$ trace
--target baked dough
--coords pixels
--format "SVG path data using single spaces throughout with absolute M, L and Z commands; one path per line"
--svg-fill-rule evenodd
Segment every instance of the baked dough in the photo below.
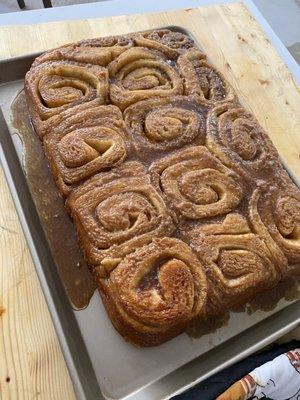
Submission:
M 183 332 L 194 321 L 217 316 L 245 303 L 258 294 L 275 285 L 284 277 L 295 273 L 300 262 L 300 193 L 283 168 L 276 149 L 253 115 L 241 106 L 233 89 L 223 76 L 207 59 L 188 35 L 166 29 L 121 36 L 86 40 L 46 52 L 35 60 L 25 79 L 25 88 L 29 112 L 36 132 L 40 137 L 59 192 L 65 199 L 67 209 L 76 227 L 79 243 L 98 285 L 104 304 L 113 324 L 125 339 L 140 346 L 157 345 Z

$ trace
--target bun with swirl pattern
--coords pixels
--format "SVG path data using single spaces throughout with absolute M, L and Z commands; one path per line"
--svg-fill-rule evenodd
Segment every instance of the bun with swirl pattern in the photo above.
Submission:
M 110 106 L 101 106 L 91 107 L 62 120 L 52 131 L 44 136 L 43 145 L 55 180 L 60 192 L 63 196 L 67 196 L 73 188 L 91 176 L 108 168 L 114 167 L 122 162 L 126 157 L 126 147 L 128 147 L 128 138 L 121 112 L 117 107 L 109 105 Z
M 254 174 L 262 176 L 263 174 L 270 173 L 274 170 L 281 168 L 278 158 L 278 153 L 268 137 L 256 120 L 253 115 L 241 107 L 230 103 L 226 103 L 217 106 L 211 110 L 208 115 L 207 126 L 207 139 L 206 143 L 207 147 L 223 161 L 227 165 L 240 171 L 252 176 Z
M 197 227 L 190 233 L 190 240 L 191 246 L 204 264 L 209 286 L 209 294 L 208 315 L 223 313 L 228 309 L 241 305 L 267 288 L 275 285 L 278 281 L 280 277 L 275 266 L 278 261 L 273 256 L 264 242 L 258 235 L 252 232 L 245 218 L 239 214 L 233 213 L 227 215 L 222 222 L 214 223 Z
M 165 58 L 158 53 L 142 47 L 134 47 L 122 53 L 119 57 L 109 64 L 108 69 L 111 80 L 110 91 L 110 96 L 111 102 L 123 110 L 130 105 L 138 101 L 147 99 L 153 97 L 170 97 L 178 94 L 182 94 L 183 90 L 183 84 L 180 76 L 177 70 L 167 62 Z
M 164 54 L 171 59 L 175 59 L 182 53 L 189 49 L 194 47 L 194 41 L 186 35 L 179 32 L 175 32 L 168 29 L 161 29 L 152 31 L 139 33 L 134 36 L 134 41 L 138 46 L 145 47 L 150 49 L 159 51 Z
M 184 80 L 184 94 L 186 95 L 193 96 L 203 102 L 204 101 L 210 106 L 222 101 L 236 101 L 236 96 L 232 88 L 219 71 L 218 71 L 211 65 L 207 62 L 206 57 L 203 53 L 196 49 L 191 49 L 179 57 L 177 62 L 181 75 Z
M 86 65 L 78 63 L 65 61 L 50 61 L 38 65 L 30 69 L 25 78 L 25 88 L 27 100 L 33 123 L 40 138 L 45 134 L 47 125 L 49 119 L 72 107 L 88 103 L 92 106 L 94 102 L 105 104 L 107 99 L 108 85 L 108 74 L 106 69 L 102 67 L 94 65 Z
M 144 167 L 139 162 L 128 162 L 107 172 L 95 175 L 71 193 L 67 200 L 67 204 L 76 225 L 80 243 L 88 263 L 96 269 L 96 273 L 100 276 L 106 276 L 121 260 L 125 255 L 150 242 L 153 238 L 172 234 L 174 227 L 171 217 L 161 197 L 150 183 L 149 178 L 144 172 Z
M 284 259 L 283 254 L 287 259 L 290 267 L 294 264 L 300 264 L 300 194 L 296 187 L 291 183 L 288 178 L 281 183 L 269 182 L 262 187 L 257 187 L 254 192 L 250 200 L 250 213 L 253 230 L 263 238 L 272 252 L 279 259 Z M 287 271 L 285 267 L 281 272 L 283 275 Z
M 36 58 L 33 64 L 35 66 L 44 62 L 49 61 L 60 60 L 75 61 L 75 62 L 92 64 L 106 67 L 109 63 L 123 52 L 133 46 L 133 42 L 131 38 L 124 36 L 111 36 L 109 37 L 83 40 L 73 44 L 68 44 L 47 52 Z
M 154 163 L 150 169 L 155 186 L 160 189 L 167 200 L 177 213 L 189 219 L 200 219 L 225 214 L 235 209 L 241 200 L 243 195 L 243 190 L 238 176 L 227 168 L 203 146 L 195 146 L 177 152 Z
M 189 322 L 204 315 L 207 293 L 207 284 L 202 265 L 187 244 L 177 239 L 165 237 L 156 239 L 151 243 L 126 256 L 111 273 L 108 279 L 101 280 L 100 286 L 104 303 L 112 321 L 118 331 L 128 340 L 140 346 L 149 346 L 161 343 L 181 333 L 186 327 Z
M 135 141 L 134 145 L 139 150 L 168 151 L 182 146 L 196 140 L 198 144 L 203 144 L 205 140 L 206 126 L 206 118 L 207 110 L 205 106 L 197 105 L 192 101 L 183 96 L 179 96 L 171 98 L 152 98 L 138 102 L 128 107 L 124 112 L 124 118 L 128 127 L 133 133 Z

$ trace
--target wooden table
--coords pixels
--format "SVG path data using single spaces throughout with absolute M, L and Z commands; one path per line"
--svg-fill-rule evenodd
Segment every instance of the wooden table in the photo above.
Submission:
M 300 179 L 299 90 L 291 74 L 276 52 L 256 21 L 242 4 L 236 3 L 224 6 L 216 6 L 155 14 L 126 16 L 71 22 L 56 22 L 31 26 L 8 26 L 0 28 L 0 57 L 4 58 L 42 50 L 84 38 L 113 34 L 117 34 L 175 24 L 185 27 L 193 33 L 211 60 L 225 75 L 237 91 L 242 102 L 252 111 L 269 134 L 284 160 L 296 176 Z M 73 388 L 35 271 L 2 170 L 0 169 L 0 396 L 3 400 L 12 399 L 22 400 L 27 399 L 67 400 L 75 398 Z

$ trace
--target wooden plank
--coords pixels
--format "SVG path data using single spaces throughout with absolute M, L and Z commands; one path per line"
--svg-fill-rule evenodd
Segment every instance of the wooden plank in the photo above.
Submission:
M 15 208 L 6 183 L 2 169 L 0 169 L 0 398 L 13 400 L 46 399 L 75 399 L 73 388 L 59 345 L 47 307 L 16 212 Z
M 81 21 L 48 23 L 31 26 L 10 26 L 0 27 L 0 59 L 48 49 L 66 43 L 86 38 L 119 34 L 171 25 L 177 25 L 185 28 L 193 34 L 214 65 L 219 68 L 234 87 L 244 105 L 253 112 L 272 139 L 284 161 L 300 180 L 300 135 L 299 90 L 289 71 L 272 46 L 255 20 L 243 4 L 236 3 L 231 5 L 216 6 L 154 14 L 126 16 Z M 0 175 L 0 305 L 1 309 L 0 314 L 0 393 L 3 399 L 74 399 L 74 393 L 51 321 L 17 217 L 14 207 L 1 170 Z

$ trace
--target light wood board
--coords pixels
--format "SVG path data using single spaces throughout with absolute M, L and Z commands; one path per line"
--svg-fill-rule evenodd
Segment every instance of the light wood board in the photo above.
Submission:
M 236 90 L 242 103 L 253 112 L 273 141 L 284 161 L 300 181 L 300 91 L 291 74 L 272 46 L 255 19 L 251 16 L 245 6 L 239 3 L 226 5 L 206 7 L 154 14 L 126 16 L 70 22 L 58 22 L 29 26 L 10 26 L 0 27 L 0 59 L 48 49 L 66 43 L 86 38 L 119 34 L 171 25 L 180 26 L 190 31 L 207 54 L 211 62 L 220 69 Z M 33 265 L 2 170 L 0 168 L 0 396 L 3 400 L 12 399 L 66 400 L 74 399 L 74 392 L 42 292 Z

